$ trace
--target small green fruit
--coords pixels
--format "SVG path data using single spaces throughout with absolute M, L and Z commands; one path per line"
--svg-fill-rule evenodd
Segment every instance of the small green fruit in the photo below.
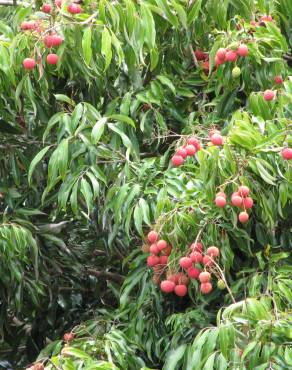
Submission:
M 218 289 L 223 290 L 227 287 L 226 286 L 225 282 L 221 279 L 219 281 L 218 279 L 217 285 Z
M 238 67 L 234 67 L 232 70 L 232 76 L 233 78 L 237 78 L 239 77 L 241 73 L 241 69 Z

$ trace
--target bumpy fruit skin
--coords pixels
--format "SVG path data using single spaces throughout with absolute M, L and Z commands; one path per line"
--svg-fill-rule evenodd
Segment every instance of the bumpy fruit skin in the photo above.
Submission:
M 223 192 L 221 191 L 217 193 L 216 196 L 217 197 L 224 197 L 226 200 L 227 195 Z
M 261 17 L 260 20 L 264 22 L 271 22 L 273 19 L 271 15 L 265 15 Z
M 184 158 L 182 156 L 178 155 L 174 155 L 171 160 L 173 165 L 176 167 L 181 166 L 184 162 Z
M 211 277 L 211 274 L 208 272 L 205 271 L 201 272 L 199 276 L 199 280 L 201 283 L 205 283 L 210 281 Z
M 164 240 L 160 240 L 157 242 L 157 246 L 159 250 L 160 251 L 161 251 L 167 247 L 167 242 Z
M 212 284 L 209 282 L 205 282 L 207 283 L 202 283 L 200 287 L 200 289 L 202 293 L 203 294 L 207 294 L 211 292 L 212 290 Z
M 169 256 L 171 254 L 172 248 L 169 244 L 168 246 L 161 251 L 162 253 L 163 254 Z
M 226 288 L 226 284 L 225 284 L 224 280 L 220 279 L 219 281 L 218 279 L 217 285 L 218 289 L 223 290 Z
M 247 45 L 243 44 L 239 45 L 239 46 L 237 50 L 237 54 L 242 57 L 246 57 L 248 54 L 248 49 Z
M 243 197 L 247 197 L 249 195 L 250 191 L 250 190 L 247 186 L 243 185 L 241 186 L 239 186 L 238 190 L 238 194 L 239 194 Z
M 241 223 L 245 223 L 248 222 L 249 218 L 249 216 L 247 212 L 244 211 L 242 212 L 238 215 L 238 218 Z
M 47 57 L 47 63 L 51 65 L 56 65 L 58 61 L 58 55 L 56 54 L 50 53 L 52 54 L 48 54 Z
M 201 253 L 197 251 L 195 251 L 191 253 L 190 256 L 191 259 L 193 263 L 202 263 L 203 259 L 203 257 Z
M 153 230 L 149 232 L 147 236 L 148 241 L 151 243 L 155 243 L 158 239 L 158 233 L 155 231 Z
M 218 257 L 220 254 L 220 252 L 218 248 L 214 246 L 212 246 L 208 248 L 207 251 L 207 255 L 211 256 L 212 257 Z
M 220 134 L 214 133 L 210 138 L 211 141 L 213 145 L 219 146 L 223 145 L 223 138 Z
M 70 14 L 77 14 L 81 13 L 81 6 L 78 4 L 72 3 L 68 5 L 67 10 Z
M 222 62 L 224 62 L 226 57 L 226 49 L 224 48 L 219 48 L 217 51 L 216 55 L 218 59 Z
M 172 282 L 176 284 L 178 283 L 178 278 L 176 274 L 169 274 L 171 275 L 167 275 L 167 280 Z
M 64 341 L 69 342 L 73 340 L 74 340 L 75 336 L 73 333 L 65 333 L 63 337 Z
M 158 263 L 159 265 L 160 260 L 158 256 L 148 256 L 147 259 L 147 266 L 149 267 L 153 267 L 157 265 Z
M 203 69 L 205 73 L 209 73 L 210 65 L 208 60 L 207 60 L 203 62 L 202 65 L 202 69 Z
M 237 59 L 237 53 L 235 51 L 229 50 L 231 51 L 227 51 L 226 56 L 226 61 L 231 62 L 235 62 Z
M 50 13 L 51 11 L 51 5 L 47 3 L 44 3 L 42 7 L 42 11 L 45 13 Z
M 159 254 L 160 250 L 158 248 L 157 244 L 155 243 L 151 245 L 150 248 L 150 253 L 153 254 Z
M 218 58 L 217 54 L 215 57 L 215 66 L 218 67 L 223 64 L 224 64 L 225 61 Z
M 60 46 L 62 44 L 63 40 L 63 39 L 60 35 L 56 35 L 57 34 L 53 35 L 49 35 L 45 36 L 44 41 L 45 46 L 48 48 L 50 48 L 54 46 Z
M 233 194 L 231 198 L 231 202 L 233 206 L 240 207 L 242 205 L 243 201 L 241 196 L 234 194 Z
M 176 151 L 176 155 L 180 156 L 184 158 L 186 158 L 188 154 L 187 155 L 187 150 L 184 148 L 180 148 Z
M 292 148 L 284 148 L 281 153 L 282 158 L 285 160 L 291 160 L 292 158 Z
M 35 60 L 31 58 L 27 58 L 23 60 L 23 67 L 27 70 L 33 70 L 35 68 L 36 64 Z
M 159 257 L 160 261 L 160 264 L 165 265 L 167 265 L 168 261 L 168 256 L 164 255 L 163 255 Z
M 225 207 L 227 202 L 226 203 L 226 198 L 221 196 L 216 196 L 215 201 L 216 206 L 220 208 L 224 208 Z
M 199 276 L 201 271 L 198 269 L 194 267 L 190 267 L 187 271 L 188 275 L 191 279 L 198 279 Z
M 174 291 L 175 287 L 175 283 L 169 280 L 165 280 L 161 282 L 160 286 L 161 290 L 165 293 L 170 293 Z
M 189 145 L 193 145 L 194 147 L 198 149 L 199 144 L 200 146 L 199 140 L 195 137 L 191 137 L 189 138 L 188 138 L 187 142 Z
M 186 285 L 186 287 L 189 283 L 189 277 L 187 276 L 182 272 L 177 274 L 178 278 L 178 283 L 176 284 L 181 285 Z
M 203 264 L 206 266 L 212 266 L 214 263 L 214 261 L 212 257 L 208 255 L 205 255 L 203 258 Z
M 279 85 L 283 83 L 283 78 L 279 75 L 278 75 L 274 77 L 274 82 Z
M 195 146 L 191 145 L 187 145 L 185 148 L 186 151 L 188 156 L 192 156 L 195 155 L 196 151 L 197 151 Z
M 266 90 L 265 90 L 263 94 L 263 96 L 264 100 L 269 101 L 273 100 L 275 96 L 275 92 L 272 90 L 268 90 L 270 89 Z
M 253 199 L 251 197 L 247 197 L 243 199 L 243 205 L 245 209 L 249 209 L 252 208 L 253 204 Z
M 56 7 L 60 8 L 62 5 L 62 0 L 55 0 L 55 3 Z
M 194 53 L 195 55 L 197 60 L 199 61 L 203 61 L 207 59 L 208 59 L 208 54 L 199 49 L 197 49 L 197 51 L 196 49 Z
M 186 295 L 187 293 L 187 289 L 186 285 L 179 284 L 181 285 L 176 285 L 174 289 L 175 294 L 180 297 L 182 297 Z
M 192 251 L 196 251 L 202 253 L 203 247 L 202 243 L 200 242 L 196 242 L 198 243 L 192 243 L 190 247 Z
M 234 67 L 232 70 L 232 76 L 233 78 L 237 78 L 239 77 L 241 73 L 241 69 L 238 67 Z
M 21 23 L 21 30 L 34 30 L 36 28 L 37 24 L 35 21 L 25 21 Z
M 187 257 L 182 257 L 179 262 L 180 266 L 184 269 L 187 269 L 191 267 L 192 266 L 192 262 L 191 258 Z

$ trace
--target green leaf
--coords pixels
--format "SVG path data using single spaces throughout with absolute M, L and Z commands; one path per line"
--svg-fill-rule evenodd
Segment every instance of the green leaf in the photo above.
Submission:
M 91 357 L 85 352 L 77 348 L 71 347 L 65 347 L 62 349 L 62 353 L 63 355 L 72 356 L 82 359 L 91 359 Z
M 184 343 L 183 345 L 181 345 L 175 349 L 167 353 L 166 357 L 166 361 L 163 367 L 163 370 L 175 370 L 180 368 L 179 363 L 180 365 L 180 361 L 184 355 L 187 347 Z
M 188 25 L 189 25 L 194 22 L 197 18 L 199 14 L 201 7 L 202 0 L 197 0 L 193 3 L 192 7 L 187 16 L 187 21 Z
M 160 82 L 168 87 L 169 87 L 169 88 L 175 95 L 176 91 L 175 87 L 169 78 L 165 77 L 167 76 L 158 75 L 157 78 Z
M 70 105 L 75 106 L 75 102 L 67 96 L 63 94 L 56 94 L 54 95 L 57 101 L 59 101 L 67 103 Z
M 145 37 L 150 50 L 154 48 L 155 46 L 155 39 L 156 35 L 155 28 L 155 23 L 153 18 L 152 13 L 148 7 L 147 4 L 142 2 L 141 5 L 141 13 L 145 30 Z
M 107 118 L 119 121 L 124 122 L 130 125 L 135 128 L 135 123 L 130 117 L 120 114 L 112 114 L 114 115 L 109 115 Z
M 108 118 L 104 117 L 97 121 L 92 130 L 91 137 L 91 139 L 92 143 L 97 144 L 104 132 L 104 128 Z
M 58 148 L 59 162 L 58 161 L 59 166 L 59 170 L 62 180 L 64 180 L 66 176 L 68 161 L 68 139 L 63 139 Z
M 91 27 L 87 27 L 84 32 L 83 34 L 82 41 L 82 47 L 85 61 L 87 65 L 89 65 L 91 60 L 92 54 L 91 42 L 92 38 L 92 34 Z
M 179 24 L 177 17 L 174 15 L 171 9 L 168 4 L 167 0 L 155 0 L 158 6 L 158 7 L 162 9 L 166 17 L 171 24 L 176 28 L 178 28 Z
M 273 185 L 275 185 L 276 178 L 270 174 L 262 164 L 261 162 L 257 161 L 255 162 L 256 166 L 262 179 L 267 183 Z
M 90 186 L 86 179 L 84 178 L 82 178 L 81 183 L 81 192 L 83 195 L 86 202 L 87 207 L 88 211 L 88 215 L 89 215 L 92 209 L 93 205 L 92 206 L 93 196 L 92 191 Z
M 105 66 L 104 70 L 106 71 L 108 68 L 111 62 L 112 57 L 111 40 L 111 36 L 107 28 L 105 27 L 103 30 L 102 35 L 102 39 L 101 52 L 105 58 Z
M 28 173 L 28 182 L 30 186 L 31 184 L 31 182 L 32 174 L 35 168 L 39 162 L 40 162 L 47 152 L 49 150 L 50 146 L 46 146 L 48 147 L 43 148 L 34 158 L 30 164 L 29 170 Z

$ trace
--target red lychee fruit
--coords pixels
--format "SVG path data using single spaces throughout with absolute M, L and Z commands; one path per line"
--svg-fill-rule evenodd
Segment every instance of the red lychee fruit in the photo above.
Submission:
M 35 68 L 36 64 L 35 60 L 31 58 L 26 58 L 24 59 L 22 64 L 23 64 L 24 69 L 29 70 L 33 70 Z
M 207 283 L 202 283 L 200 287 L 200 289 L 202 293 L 203 294 L 207 294 L 211 292 L 212 290 L 212 284 L 209 282 L 205 282 Z
M 292 158 L 292 148 L 284 148 L 281 153 L 282 158 L 285 160 L 291 160 Z
M 241 186 L 239 186 L 238 190 L 238 194 L 242 196 L 243 197 L 247 197 L 249 195 L 250 191 L 250 190 L 247 186 L 243 185 Z
M 158 239 L 158 233 L 155 231 L 153 230 L 149 232 L 147 236 L 148 241 L 151 243 L 155 243 Z
M 207 250 L 207 255 L 208 255 L 212 257 L 218 257 L 220 254 L 220 252 L 218 248 L 214 246 L 210 246 Z
M 184 158 L 182 156 L 178 155 L 174 155 L 171 160 L 173 165 L 176 167 L 181 166 L 184 162 Z
M 238 218 L 241 223 L 245 223 L 248 222 L 249 218 L 249 216 L 247 212 L 244 211 L 242 212 L 238 215 Z
M 191 258 L 187 257 L 182 257 L 179 262 L 180 266 L 184 269 L 187 269 L 191 267 L 192 266 L 192 262 Z
M 169 280 L 165 280 L 161 282 L 160 286 L 161 290 L 165 293 L 170 293 L 174 291 L 175 287 L 175 283 Z
M 175 294 L 180 297 L 182 297 L 186 295 L 187 293 L 187 289 L 186 285 L 178 284 L 180 285 L 176 285 L 174 289 Z
M 272 90 L 271 90 L 268 89 L 264 91 L 263 96 L 263 97 L 265 101 L 269 101 L 273 100 L 275 96 L 275 92 Z
M 243 44 L 239 45 L 239 46 L 237 50 L 237 54 L 242 57 L 246 57 L 248 54 L 248 49 L 247 45 Z

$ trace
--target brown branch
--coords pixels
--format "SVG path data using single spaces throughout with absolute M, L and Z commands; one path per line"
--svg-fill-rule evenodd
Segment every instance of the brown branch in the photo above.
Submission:
M 283 55 L 283 59 L 284 59 L 288 61 L 292 61 L 292 55 L 284 54 Z
M 125 278 L 124 276 L 117 273 L 114 273 L 106 271 L 101 271 L 89 268 L 86 271 L 90 274 L 88 275 L 92 275 L 98 278 L 105 278 L 106 280 L 110 280 L 114 281 L 118 283 L 122 283 L 123 282 Z

